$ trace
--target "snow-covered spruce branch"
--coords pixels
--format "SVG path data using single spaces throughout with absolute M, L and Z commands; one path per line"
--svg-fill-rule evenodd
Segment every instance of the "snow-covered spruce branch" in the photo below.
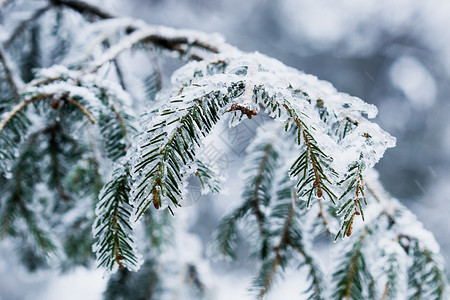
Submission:
M 297 133 L 297 142 L 300 146 L 303 140 L 305 146 L 305 150 L 293 164 L 290 169 L 290 176 L 299 178 L 297 185 L 297 187 L 301 192 L 300 196 L 307 196 L 308 200 L 308 207 L 311 203 L 311 200 L 314 195 L 321 199 L 324 195 L 325 192 L 329 199 L 334 205 L 336 196 L 333 192 L 327 185 L 331 183 L 329 176 L 335 176 L 338 174 L 329 166 L 330 162 L 330 157 L 323 152 L 319 147 L 312 134 L 306 129 L 305 130 L 306 125 L 290 106 L 288 102 L 282 104 L 295 124 Z M 287 128 L 290 124 L 288 120 L 286 126 Z M 328 168 L 328 176 L 325 174 Z
M 284 140 L 280 126 L 269 124 L 258 129 L 257 136 L 247 149 L 249 157 L 244 167 L 245 183 L 243 194 L 243 203 L 228 215 L 224 217 L 215 232 L 212 246 L 215 251 L 234 260 L 237 247 L 238 223 L 245 223 L 245 235 L 248 235 L 247 241 L 251 243 L 257 254 L 255 257 L 262 262 L 261 270 L 253 283 L 253 288 L 260 299 L 267 294 L 275 279 L 285 268 L 301 260 L 301 266 L 309 269 L 308 276 L 309 285 L 305 292 L 309 299 L 323 299 L 322 272 L 305 244 L 306 240 L 303 233 L 304 228 L 308 228 L 309 221 L 305 217 L 307 205 L 307 201 L 299 200 L 294 181 L 290 180 L 286 171 L 280 173 L 280 169 L 284 170 L 285 161 L 293 147 L 296 142 L 289 140 Z
M 370 199 L 376 197 L 379 202 L 372 202 L 368 205 L 369 219 L 365 223 L 351 238 L 349 244 L 345 244 L 335 251 L 342 253 L 333 276 L 335 284 L 333 299 L 402 299 L 406 297 L 410 299 L 445 299 L 448 295 L 448 282 L 437 244 L 430 232 L 426 231 L 413 215 L 395 199 L 391 197 L 384 191 L 373 173 L 369 172 L 369 186 L 367 195 Z
M 276 181 L 276 173 L 280 166 L 279 158 L 281 149 L 279 145 L 281 141 L 279 137 L 281 130 L 277 127 L 274 131 L 272 126 L 264 126 L 258 130 L 257 138 L 250 144 L 247 150 L 248 156 L 244 167 L 245 184 L 242 195 L 243 201 L 241 205 L 224 218 L 217 228 L 214 239 L 214 246 L 217 252 L 226 257 L 233 258 L 235 257 L 237 229 L 237 223 L 252 219 L 252 225 L 255 225 L 257 234 L 252 238 L 257 242 L 255 247 L 257 255 L 261 260 L 265 260 L 270 251 L 271 246 L 269 242 L 270 238 L 270 234 L 268 226 L 266 211 L 271 204 L 274 185 Z
M 199 95 L 192 99 L 186 99 L 186 92 L 189 96 L 190 89 L 186 88 L 170 100 L 170 105 L 163 107 L 161 116 L 153 118 L 146 130 L 146 134 L 140 143 L 138 157 L 133 166 L 133 172 L 137 178 L 133 188 L 134 209 L 137 220 L 151 204 L 157 209 L 164 205 L 171 210 L 170 205 L 179 206 L 179 202 L 182 198 L 182 188 L 186 179 L 185 175 L 195 158 L 195 145 L 200 146 L 201 137 L 206 135 L 219 120 L 223 108 L 234 99 L 242 95 L 244 88 L 243 83 L 238 81 L 226 90 L 218 89 Z M 192 168 L 192 173 L 196 170 Z
M 289 68 L 274 60 L 258 54 L 244 54 L 235 49 L 228 55 L 222 53 L 208 60 L 190 63 L 176 72 L 172 80 L 179 87 L 180 94 L 170 100 L 170 108 L 162 108 L 147 130 L 148 136 L 141 144 L 141 148 L 149 148 L 150 152 L 141 150 L 140 158 L 135 165 L 138 172 L 150 164 L 150 170 L 138 176 L 140 183 L 134 197 L 137 199 L 136 207 L 138 217 L 150 205 L 149 197 L 155 197 L 154 202 L 159 208 L 160 182 L 172 177 L 169 192 L 165 196 L 170 198 L 170 202 L 177 205 L 181 196 L 182 178 L 173 174 L 173 170 L 166 174 L 161 162 L 160 168 L 151 164 L 157 156 L 157 151 L 164 151 L 164 161 L 171 160 L 177 170 L 182 170 L 194 157 L 193 146 L 188 143 L 174 151 L 162 145 L 150 147 L 151 144 L 164 142 L 175 143 L 175 133 L 182 129 L 177 128 L 173 133 L 169 134 L 165 125 L 177 122 L 186 127 L 187 136 L 206 135 L 209 131 L 202 132 L 203 122 L 186 124 L 182 111 L 200 109 L 191 103 L 198 102 L 197 98 L 215 92 L 216 88 L 229 89 L 239 81 L 245 82 L 245 91 L 235 96 L 235 103 L 227 110 L 219 111 L 218 117 L 228 111 L 234 115 L 233 122 L 237 124 L 244 117 L 251 118 L 259 109 L 258 105 L 262 105 L 269 115 L 285 123 L 287 129 L 292 127 L 296 134 L 301 154 L 291 168 L 290 175 L 296 179 L 300 198 L 307 197 L 309 202 L 315 197 L 320 198 L 325 196 L 333 202 L 335 198 L 333 189 L 337 189 L 337 180 L 351 166 L 360 161 L 372 166 L 381 156 L 386 148 L 393 146 L 393 139 L 376 125 L 369 122 L 362 122 L 363 128 L 356 127 L 342 139 L 330 134 L 329 123 L 320 118 L 318 101 L 336 116 L 340 115 L 368 113 L 373 118 L 375 109 L 360 100 L 337 92 L 331 87 L 313 77 Z M 361 144 L 368 156 L 363 156 L 355 149 Z M 315 94 L 321 97 L 315 103 L 312 97 Z M 372 141 L 367 143 L 368 135 Z M 326 106 L 329 98 L 330 105 Z M 177 109 L 181 115 L 176 114 Z M 184 141 L 178 141 L 183 145 Z M 176 119 L 172 120 L 174 114 Z
M 350 236 L 352 233 L 353 225 L 356 216 L 361 215 L 362 220 L 364 221 L 364 213 L 362 205 L 362 201 L 367 206 L 367 202 L 365 194 L 365 184 L 363 178 L 363 167 L 358 163 L 356 163 L 352 166 L 350 166 L 348 175 L 346 177 L 340 184 L 347 182 L 347 188 L 340 197 L 339 200 L 347 199 L 337 212 L 337 214 L 343 216 L 343 221 L 340 229 L 335 238 L 336 241 L 342 233 L 342 235 Z M 349 193 L 351 192 L 355 195 Z
M 110 271 L 119 268 L 138 269 L 141 262 L 135 250 L 133 232 L 134 222 L 142 218 L 149 241 L 145 267 L 152 263 L 152 254 L 163 239 L 170 240 L 168 220 L 155 210 L 147 209 L 182 206 L 189 175 L 198 176 L 204 190 L 216 192 L 220 189 L 219 174 L 200 157 L 203 139 L 209 135 L 217 121 L 230 117 L 230 126 L 238 126 L 241 121 L 263 113 L 272 117 L 279 128 L 285 128 L 285 133 L 278 130 L 275 141 L 270 141 L 270 125 L 260 130 L 250 148 L 242 203 L 222 221 L 215 235 L 216 248 L 222 255 L 234 258 L 238 247 L 238 225 L 243 222 L 257 261 L 261 264 L 260 275 L 253 281 L 258 296 L 264 297 L 285 269 L 296 265 L 308 275 L 305 294 L 310 299 L 395 299 L 410 292 L 412 298 L 446 299 L 447 283 L 438 250 L 426 231 L 394 200 L 382 194 L 370 178 L 370 170 L 396 140 L 365 118 L 375 118 L 376 108 L 358 99 L 336 91 L 330 84 L 286 66 L 259 53 L 244 53 L 227 44 L 216 35 L 149 25 L 139 21 L 117 18 L 100 8 L 81 1 L 49 0 L 49 5 L 37 10 L 13 32 L 23 36 L 26 27 L 39 26 L 46 12 L 65 7 L 87 20 L 87 40 L 91 40 L 89 51 L 79 51 L 85 59 L 65 55 L 74 62 L 70 67 L 56 66 L 38 71 L 25 87 L 17 78 L 14 63 L 0 47 L 1 75 L 6 78 L 8 97 L 19 103 L 2 103 L 2 122 L 0 126 L 0 183 L 1 187 L 0 206 L 2 235 L 18 237 L 26 243 L 30 232 L 33 241 L 28 248 L 41 248 L 44 256 L 64 243 L 66 258 L 88 265 L 89 256 L 69 248 L 83 240 L 83 250 L 91 248 L 92 240 L 82 236 L 93 222 L 89 211 L 101 190 L 93 227 L 98 265 Z M 170 88 L 155 95 L 159 87 L 152 90 L 150 112 L 140 122 L 146 130 L 134 125 L 133 119 L 141 107 L 134 101 L 134 112 L 130 113 L 126 104 L 135 100 L 124 90 L 125 83 L 116 59 L 130 48 L 152 56 L 164 54 L 190 62 L 173 74 Z M 334 286 L 328 284 L 311 250 L 313 240 L 323 229 L 350 238 L 340 244 L 349 246 L 337 254 L 340 259 L 333 276 Z M 111 180 L 101 189 L 104 166 L 120 164 Z M 62 237 L 54 243 L 41 219 L 48 219 L 48 224 Z M 190 281 L 201 290 L 195 268 L 190 268 Z M 40 193 L 45 184 L 45 201 L 35 201 L 33 196 Z M 109 65 L 116 68 L 118 79 L 108 73 Z M 63 217 L 78 216 L 67 226 Z M 154 278 L 154 274 L 144 267 L 145 278 Z

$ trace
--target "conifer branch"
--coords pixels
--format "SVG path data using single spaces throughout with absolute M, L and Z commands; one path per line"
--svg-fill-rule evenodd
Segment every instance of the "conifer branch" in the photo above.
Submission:
M 325 161 L 330 159 L 316 144 L 315 139 L 307 129 L 306 125 L 298 116 L 294 109 L 290 107 L 289 103 L 286 101 L 282 104 L 296 125 L 297 135 L 297 143 L 301 145 L 301 138 L 305 142 L 306 149 L 290 168 L 290 175 L 293 177 L 298 176 L 299 180 L 296 187 L 301 191 L 304 190 L 301 194 L 301 196 L 308 196 L 308 206 L 310 205 L 313 194 L 320 198 L 324 197 L 324 193 L 334 205 L 336 196 L 326 183 L 331 184 L 331 182 L 324 172 L 325 167 L 330 170 L 331 174 L 336 175 L 336 172 L 325 163 Z
M 352 233 L 354 220 L 356 216 L 361 215 L 362 220 L 365 220 L 363 211 L 362 202 L 367 206 L 367 201 L 365 193 L 365 184 L 362 173 L 365 168 L 359 163 L 354 163 L 349 169 L 349 173 L 344 180 L 339 183 L 341 186 L 344 182 L 348 182 L 348 185 L 346 189 L 340 197 L 339 200 L 343 199 L 352 192 L 355 194 L 350 196 L 337 212 L 337 215 L 343 215 L 341 227 L 335 238 L 336 241 L 340 235 L 349 237 Z
M 213 170 L 211 166 L 197 159 L 196 161 L 197 167 L 195 174 L 199 179 L 203 189 L 212 193 L 219 193 L 220 191 L 220 183 L 219 174 L 214 170 Z
M 370 273 L 368 272 L 363 249 L 363 243 L 368 233 L 367 229 L 363 229 L 360 236 L 348 251 L 344 253 L 344 257 L 337 269 L 333 274 L 333 277 L 336 283 L 335 290 L 333 294 L 333 299 L 351 299 L 353 300 L 364 299 L 364 292 L 372 279 Z
M 120 269 L 127 268 L 131 270 L 135 270 L 139 268 L 140 262 L 135 253 L 135 249 L 134 242 L 131 236 L 132 228 L 129 222 L 132 209 L 129 202 L 130 183 L 128 181 L 130 176 L 129 171 L 125 166 L 124 170 L 116 170 L 114 174 L 114 178 L 104 186 L 99 196 L 99 202 L 96 209 L 97 218 L 93 226 L 94 233 L 96 240 L 93 248 L 96 252 L 98 265 L 104 267 L 109 271 L 113 271 L 114 265 Z
M 315 265 L 314 261 L 312 256 L 307 253 L 304 248 L 294 244 L 293 249 L 300 253 L 304 260 L 304 264 L 309 266 L 309 276 L 311 279 L 311 287 L 306 290 L 305 293 L 312 292 L 312 293 L 308 299 L 315 299 L 319 300 L 323 299 L 323 294 L 322 279 L 323 274 L 319 271 L 319 267 Z
M 144 213 L 151 204 L 158 210 L 167 200 L 176 207 L 180 205 L 179 201 L 182 194 L 181 185 L 183 173 L 186 167 L 194 161 L 195 157 L 194 144 L 200 145 L 200 139 L 211 131 L 213 125 L 220 119 L 220 110 L 234 98 L 243 94 L 244 86 L 242 82 L 238 82 L 229 87 L 227 92 L 213 91 L 198 98 L 181 100 L 183 96 L 179 95 L 172 100 L 172 106 L 162 111 L 162 119 L 158 119 L 147 132 L 148 136 L 140 147 L 142 153 L 138 162 L 134 165 L 133 172 L 141 175 L 133 188 L 133 196 L 135 203 L 135 222 Z M 182 114 L 178 113 L 178 105 L 183 105 Z
M 398 299 L 399 295 L 401 295 L 403 291 L 399 289 L 401 288 L 407 277 L 402 275 L 406 271 L 406 267 L 401 260 L 406 256 L 405 253 L 397 241 L 389 241 L 389 244 L 385 244 L 385 247 L 380 247 L 382 248 L 379 254 L 380 268 L 379 272 L 380 276 L 386 277 L 386 283 L 385 283 L 382 295 L 381 300 L 393 300 Z M 389 215 L 387 219 L 391 218 Z
M 309 269 L 308 275 L 309 285 L 304 292 L 308 297 L 308 299 L 322 300 L 323 298 L 322 273 L 319 266 L 315 262 L 313 256 L 309 254 L 305 246 L 302 228 L 305 221 L 306 205 L 303 205 L 302 201 L 299 202 L 296 190 L 288 177 L 280 183 L 281 189 L 277 191 L 278 203 L 274 206 L 271 214 L 269 220 L 275 224 L 282 220 L 282 226 L 271 233 L 272 236 L 281 238 L 278 243 L 273 249 L 274 256 L 264 262 L 258 278 L 254 280 L 254 284 L 260 291 L 259 295 L 261 299 L 268 291 L 272 283 L 278 267 L 284 268 L 293 258 L 291 250 L 298 252 L 302 257 L 302 262 L 299 267 L 307 266 Z
M 444 300 L 448 294 L 448 280 L 443 269 L 443 264 L 439 255 L 434 253 L 425 246 L 422 242 L 415 238 L 406 235 L 402 236 L 410 241 L 407 245 L 402 245 L 407 253 L 412 257 L 413 262 L 408 271 L 408 288 L 410 299 L 416 300 L 425 299 L 433 299 Z
M 112 95 L 104 88 L 100 88 L 101 95 L 100 97 L 105 103 L 106 109 L 102 109 L 99 119 L 99 124 L 100 133 L 102 134 L 104 147 L 106 151 L 106 155 L 111 159 L 115 161 L 124 156 L 131 145 L 130 138 L 131 133 L 137 131 L 131 124 L 134 119 L 129 115 L 119 109 L 119 103 L 117 103 Z
M 251 142 L 246 151 L 250 154 L 250 158 L 246 162 L 244 168 L 245 180 L 243 194 L 242 192 L 243 203 L 230 214 L 223 218 L 214 235 L 214 240 L 219 249 L 218 252 L 225 256 L 235 258 L 234 249 L 237 240 L 236 223 L 245 217 L 252 215 L 256 222 L 249 222 L 249 232 L 254 232 L 250 227 L 256 227 L 255 232 L 258 232 L 258 244 L 257 248 L 258 256 L 261 260 L 265 260 L 270 250 L 270 241 L 271 235 L 269 230 L 267 217 L 261 208 L 269 208 L 271 203 L 272 191 L 274 185 L 276 172 L 280 164 L 279 159 L 280 151 L 277 147 L 280 142 L 278 139 L 279 128 L 270 126 L 258 129 L 255 139 Z
M 245 217 L 248 212 L 251 208 L 250 203 L 244 202 L 241 206 L 237 208 L 231 213 L 223 218 L 219 224 L 213 235 L 213 246 L 217 249 L 217 253 L 225 257 L 233 260 L 236 259 L 236 248 L 238 240 L 237 224 L 239 220 Z

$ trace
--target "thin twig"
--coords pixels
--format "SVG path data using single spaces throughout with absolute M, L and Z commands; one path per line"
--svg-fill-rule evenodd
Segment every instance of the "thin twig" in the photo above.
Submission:
M 385 300 L 388 294 L 390 284 L 389 283 L 388 281 L 385 286 L 384 292 L 381 299 L 379 300 Z
M 310 154 L 311 161 L 313 166 L 314 176 L 315 174 L 315 180 L 313 185 L 316 186 L 317 191 L 317 195 L 320 199 L 322 197 L 321 178 L 321 177 L 318 171 L 317 164 L 310 141 L 304 129 L 303 131 L 300 123 L 296 118 L 295 121 L 298 127 L 298 130 L 302 130 L 303 137 L 306 145 Z
M 377 193 L 370 185 L 365 182 L 365 185 L 369 191 L 378 203 L 383 203 L 384 201 L 382 199 Z
M 114 65 L 117 76 L 120 84 L 123 90 L 125 91 L 127 90 L 124 78 L 123 73 L 119 65 L 117 58 L 116 58 L 112 60 L 112 61 Z
M 284 225 L 283 232 L 279 243 L 274 249 L 275 253 L 275 257 L 273 262 L 268 276 L 265 281 L 263 288 L 257 298 L 262 299 L 266 293 L 267 293 L 272 282 L 275 274 L 276 269 L 280 263 L 281 255 L 280 251 L 285 244 L 288 243 L 289 238 L 288 236 L 289 230 L 294 214 L 294 204 L 292 201 L 286 221 Z
M 349 279 L 347 285 L 345 296 L 346 299 L 350 299 L 351 290 L 353 283 L 353 279 L 356 268 L 356 265 L 358 257 L 360 254 L 360 249 L 356 250 L 358 251 L 355 251 L 354 255 L 352 258 L 352 259 L 349 271 Z M 367 232 L 367 228 L 362 234 L 359 241 L 360 245 L 364 240 L 365 239 Z
M 87 109 L 83 105 L 76 101 L 72 98 L 70 97 L 65 98 L 63 99 L 65 100 L 72 104 L 82 111 L 88 118 L 93 124 L 97 124 L 98 123 L 97 121 Z
M 319 215 L 320 218 L 322 218 L 323 224 L 326 230 L 326 234 L 329 235 L 331 234 L 329 228 L 329 224 L 325 216 L 325 212 L 324 211 L 322 202 L 320 198 L 318 200 L 320 210 Z
M 28 86 L 39 86 L 46 85 L 53 82 L 63 80 L 65 79 L 65 77 L 61 75 L 61 76 L 52 77 L 48 78 L 42 78 L 44 79 L 38 78 L 33 80 L 26 85 Z
M 3 66 L 5 72 L 6 78 L 6 80 L 9 84 L 11 88 L 13 96 L 16 102 L 20 102 L 20 96 L 19 91 L 20 89 L 23 85 L 23 83 L 19 77 L 14 73 L 14 69 L 13 65 L 8 56 L 5 50 L 1 44 L 0 47 L 0 61 Z
M 16 105 L 6 117 L 0 124 L 0 132 L 2 131 L 7 124 L 17 113 L 23 109 L 28 105 L 34 102 L 46 99 L 52 98 L 54 94 L 40 94 L 29 99 Z

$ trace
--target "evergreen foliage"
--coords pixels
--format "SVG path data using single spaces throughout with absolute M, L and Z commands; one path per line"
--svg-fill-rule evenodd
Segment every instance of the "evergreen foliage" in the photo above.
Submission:
M 232 127 L 261 114 L 271 119 L 267 125 L 260 126 L 248 148 L 243 169 L 244 184 L 240 203 L 220 221 L 211 241 L 213 253 L 232 260 L 238 260 L 243 236 L 251 248 L 250 258 L 259 268 L 251 288 L 257 298 L 263 299 L 287 269 L 306 275 L 301 299 L 398 299 L 407 292 L 409 299 L 446 299 L 449 290 L 444 265 L 435 241 L 410 212 L 384 191 L 372 169 L 388 148 L 394 146 L 395 139 L 367 119 L 376 117 L 376 108 L 357 98 L 338 92 L 329 84 L 258 53 L 245 53 L 227 44 L 219 36 L 144 24 L 140 21 L 118 18 L 90 4 L 76 0 L 48 0 L 16 25 L 0 47 L 0 237 L 16 241 L 24 264 L 31 270 L 56 264 L 64 270 L 80 265 L 90 267 L 95 257 L 97 266 L 112 274 L 104 295 L 108 299 L 159 299 L 178 283 L 169 276 L 182 277 L 181 290 L 194 299 L 206 299 L 208 290 L 196 265 L 165 253 L 177 246 L 177 236 L 187 234 L 188 229 L 174 224 L 176 209 L 186 203 L 188 181 L 192 176 L 199 179 L 203 192 L 220 193 L 223 177 L 214 165 L 201 156 L 205 141 L 223 119 Z M 117 58 L 125 51 L 141 52 L 150 71 L 138 85 L 127 82 L 129 68 Z M 315 240 L 334 238 L 334 265 L 325 269 L 314 252 Z M 180 60 L 186 63 L 172 74 L 170 86 L 163 89 L 161 71 L 158 59 L 162 56 Z M 41 40 L 47 31 L 54 47 L 42 47 Z M 71 39 L 83 28 L 87 40 Z M 80 29 L 73 30 L 70 17 L 80 22 Z M 168 270 L 175 265 L 179 270 Z

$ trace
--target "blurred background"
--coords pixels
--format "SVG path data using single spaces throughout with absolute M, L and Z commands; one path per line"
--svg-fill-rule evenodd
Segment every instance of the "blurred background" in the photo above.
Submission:
M 298 0 L 229 0 L 225 1 L 213 0 L 107 0 L 101 1 L 90 1 L 117 15 L 141 19 L 151 24 L 159 24 L 222 34 L 230 44 L 249 52 L 257 51 L 280 60 L 286 64 L 331 82 L 339 91 L 349 93 L 377 106 L 380 111 L 376 121 L 380 126 L 397 138 L 397 147 L 388 150 L 376 167 L 387 190 L 409 207 L 436 237 L 446 261 L 450 261 L 450 143 L 450 103 L 448 97 L 450 90 L 450 2 L 445 0 L 399 0 L 395 1 L 381 0 L 318 0 L 314 1 Z M 43 277 L 28 274 L 15 265 L 14 258 L 3 256 L 9 250 L 3 246 L 0 250 L 0 299 L 58 299 L 62 290 L 73 289 L 74 299 L 99 299 L 105 284 L 101 272 L 81 270 L 64 276 L 54 274 Z M 210 197 L 197 195 L 192 197 L 195 205 L 186 208 L 184 217 L 203 248 L 219 219 L 239 197 L 234 188 L 226 196 Z M 219 151 L 223 170 L 232 174 L 238 171 L 249 137 L 254 129 L 245 122 L 244 132 L 222 131 L 214 145 Z M 237 289 L 235 297 L 240 300 L 251 279 L 237 281 L 231 276 L 234 266 L 222 270 L 224 283 Z M 228 186 L 240 186 L 239 178 L 232 177 Z M 35 292 L 29 294 L 20 289 L 24 284 Z M 230 294 L 225 298 L 218 287 L 219 300 L 234 296 Z M 4 287 L 6 274 L 10 274 L 8 286 Z M 85 294 L 77 294 L 84 290 L 90 290 Z

